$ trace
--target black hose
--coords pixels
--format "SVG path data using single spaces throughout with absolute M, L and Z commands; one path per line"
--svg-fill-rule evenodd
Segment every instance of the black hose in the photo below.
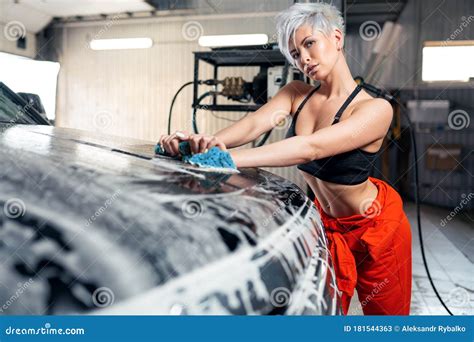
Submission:
M 409 126 L 410 135 L 413 148 L 414 164 L 415 168 L 415 187 L 414 185 L 415 197 L 417 222 L 419 241 L 420 239 L 420 248 L 422 256 L 424 267 L 431 285 L 438 299 L 447 312 L 451 315 L 454 315 L 449 309 L 441 297 L 435 285 L 433 280 L 427 263 L 424 246 L 421 222 L 420 208 L 419 197 L 419 182 L 418 157 L 416 141 L 414 129 L 413 125 L 407 113 L 404 110 L 402 111 L 406 118 Z M 386 99 L 391 102 L 395 102 L 401 106 L 401 104 L 390 94 L 369 84 L 364 83 L 363 78 L 358 78 L 361 86 L 366 89 Z
M 453 314 L 449 309 L 442 299 L 435 285 L 431 275 L 429 269 L 426 258 L 425 253 L 423 238 L 421 223 L 419 199 L 419 177 L 417 161 L 418 159 L 417 149 L 414 130 L 413 126 L 408 114 L 404 113 L 408 123 L 413 147 L 413 152 L 415 163 L 415 193 L 416 211 L 418 227 L 418 232 L 420 243 L 420 248 L 425 269 L 432 288 L 440 302 L 448 313 L 452 316 Z
M 194 81 L 190 81 L 182 85 L 179 89 L 175 94 L 172 100 L 169 111 L 168 124 L 168 135 L 172 134 L 171 133 L 171 125 L 172 113 L 173 107 L 177 97 L 179 94 L 185 87 L 194 83 Z
M 200 96 L 197 100 L 196 104 L 193 109 L 192 120 L 193 130 L 195 134 L 199 134 L 196 118 L 197 118 L 197 107 L 203 99 L 207 97 L 215 94 L 215 91 L 208 91 Z
M 264 145 L 270 136 L 273 130 L 272 128 L 271 130 L 267 131 L 260 142 L 256 144 L 256 147 L 260 147 Z

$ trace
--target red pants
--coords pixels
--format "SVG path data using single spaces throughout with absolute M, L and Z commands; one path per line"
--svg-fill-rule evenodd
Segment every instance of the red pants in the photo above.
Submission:
M 403 210 L 402 200 L 396 191 L 385 182 L 376 178 L 368 177 L 378 187 L 378 195 L 364 214 L 338 218 L 334 218 L 325 214 L 317 200 L 314 201 L 320 213 L 323 224 L 325 228 L 333 261 L 338 287 L 342 294 L 342 305 L 343 313 L 347 314 L 352 296 L 356 287 L 364 314 L 369 315 L 408 315 L 410 311 L 412 271 L 411 240 L 411 234 L 409 222 Z

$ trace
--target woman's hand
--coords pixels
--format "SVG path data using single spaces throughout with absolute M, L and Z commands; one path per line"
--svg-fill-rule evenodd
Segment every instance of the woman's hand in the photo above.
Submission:
M 216 146 L 225 152 L 227 149 L 224 143 L 220 139 L 215 136 L 202 134 L 190 134 L 185 131 L 177 131 L 170 135 L 162 135 L 159 142 L 165 151 L 174 156 L 179 153 L 178 146 L 180 141 L 188 141 L 190 145 L 191 150 L 193 154 L 200 153 L 204 153 L 213 147 Z
M 172 135 L 161 135 L 160 140 L 159 138 L 159 143 L 164 150 L 169 154 L 172 156 L 176 156 L 179 152 L 179 146 L 180 138 L 183 138 L 189 135 L 188 134 L 187 132 L 175 131 L 177 132 L 170 134 Z
M 220 139 L 215 136 L 211 135 L 199 134 L 190 134 L 185 137 L 179 138 L 183 141 L 189 141 L 192 153 L 194 154 L 199 153 L 204 153 L 213 147 L 216 146 L 222 150 L 222 151 L 226 151 L 227 149 L 224 143 Z

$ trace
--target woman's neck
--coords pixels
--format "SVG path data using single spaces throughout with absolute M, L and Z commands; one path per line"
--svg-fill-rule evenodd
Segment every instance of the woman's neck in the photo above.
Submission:
M 353 91 L 357 84 L 354 80 L 346 61 L 344 57 L 341 53 L 336 62 L 332 70 L 328 76 L 323 80 L 321 80 L 321 87 L 320 92 L 326 95 L 328 99 L 340 97 L 346 97 Z

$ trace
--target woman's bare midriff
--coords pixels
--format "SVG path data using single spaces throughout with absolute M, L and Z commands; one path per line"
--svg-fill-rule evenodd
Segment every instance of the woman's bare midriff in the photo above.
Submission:
M 363 214 L 364 210 L 368 209 L 369 205 L 376 197 L 378 193 L 377 187 L 369 180 L 357 185 L 345 185 L 326 182 L 314 177 L 307 173 L 300 171 L 327 215 L 337 218 L 345 217 L 359 214 Z
M 317 178 L 305 172 L 300 171 L 327 215 L 337 218 L 360 214 L 365 214 L 361 211 L 368 209 L 370 203 L 376 198 L 378 191 L 376 186 L 369 180 L 357 185 L 345 185 L 327 182 Z M 334 116 L 344 99 L 342 99 L 336 103 L 325 103 L 318 99 L 318 92 L 309 99 L 309 100 L 299 115 L 295 129 L 300 133 L 296 135 L 309 135 L 321 128 L 329 126 L 333 120 Z M 350 116 L 356 104 L 360 101 L 374 98 L 364 91 L 362 91 L 353 101 L 344 112 L 341 118 L 343 120 Z M 299 90 L 298 95 L 293 104 L 292 113 L 296 111 L 297 106 L 312 89 L 309 85 L 303 84 Z M 384 139 L 381 139 L 361 148 L 367 152 L 377 152 L 381 146 Z M 316 118 L 312 112 L 317 112 L 318 116 Z

